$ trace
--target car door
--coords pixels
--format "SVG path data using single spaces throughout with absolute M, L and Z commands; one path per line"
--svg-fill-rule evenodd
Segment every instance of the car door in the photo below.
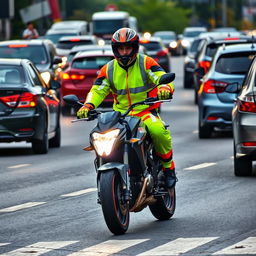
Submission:
M 34 85 L 39 86 L 40 86 L 44 89 L 41 91 L 45 92 L 42 95 L 46 107 L 46 111 L 48 118 L 48 132 L 52 132 L 55 131 L 57 124 L 59 108 L 59 101 L 54 91 L 54 90 L 49 89 L 40 76 L 40 75 L 36 68 L 35 68 L 30 62 L 28 71 L 29 71 L 30 78 L 34 84 Z

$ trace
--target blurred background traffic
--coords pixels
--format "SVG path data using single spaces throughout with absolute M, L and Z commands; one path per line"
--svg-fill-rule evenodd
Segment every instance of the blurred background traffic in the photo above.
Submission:
M 76 109 L 73 109 L 63 101 L 63 95 L 76 94 L 83 103 L 87 94 L 96 78 L 101 67 L 114 58 L 110 44 L 112 34 L 121 27 L 129 27 L 137 31 L 140 36 L 140 53 L 149 55 L 157 61 L 167 73 L 172 71 L 173 59 L 182 57 L 183 89 L 192 89 L 194 97 L 193 101 L 198 107 L 198 139 L 211 138 L 213 133 L 229 130 L 234 132 L 234 166 L 236 175 L 249 175 L 252 170 L 252 161 L 256 159 L 256 122 L 252 116 L 256 114 L 255 71 L 255 62 L 256 44 L 255 39 L 256 1 L 232 0 L 165 0 L 123 0 L 117 1 L 97 0 L 93 1 L 81 0 L 16 1 L 12 0 L 1 0 L 0 23 L 0 80 L 1 84 L 0 95 L 0 115 L 4 129 L 0 130 L 0 142 L 23 141 L 32 142 L 32 147 L 35 153 L 47 153 L 48 146 L 61 147 L 60 115 L 67 116 L 75 113 Z M 40 37 L 30 40 L 21 39 L 27 22 L 32 22 Z M 19 79 L 10 82 L 7 75 L 19 72 Z M 101 106 L 111 106 L 113 99 L 110 94 Z M 27 126 L 27 115 L 35 120 Z M 4 59 L 20 59 L 20 62 L 9 62 Z M 20 116 L 24 114 L 28 111 L 23 120 Z M 19 128 L 15 119 L 19 120 Z

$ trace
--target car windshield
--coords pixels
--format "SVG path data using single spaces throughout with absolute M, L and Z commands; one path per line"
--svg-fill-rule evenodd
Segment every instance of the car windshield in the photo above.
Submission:
M 196 37 L 204 31 L 187 31 L 182 35 L 185 37 Z
M 60 49 L 70 49 L 74 47 L 74 46 L 85 45 L 91 45 L 95 43 L 91 40 L 84 40 L 76 41 L 71 40 L 69 41 L 64 41 L 58 42 L 56 47 Z
M 125 25 L 127 26 L 127 24 L 125 24 L 125 20 L 123 19 L 117 20 L 119 19 L 116 19 L 112 20 L 97 20 L 93 21 L 93 30 L 95 34 L 111 34 L 115 32 L 117 30 Z
M 31 60 L 34 64 L 45 64 L 49 62 L 46 52 L 44 47 L 40 45 L 29 45 L 23 44 L 17 45 L 19 44 L 14 44 L 12 45 L 4 46 L 0 46 L 0 58 L 16 58 L 27 59 Z
M 160 50 L 162 49 L 161 44 L 158 43 L 160 42 L 149 42 L 147 43 L 142 43 L 142 45 L 147 49 L 145 50 L 151 51 Z
M 227 74 L 246 74 L 254 56 L 255 56 L 256 52 L 242 52 L 238 53 L 230 53 L 221 55 L 218 59 L 216 65 L 215 70 L 220 73 Z
M 99 56 L 95 57 L 88 57 L 75 59 L 72 64 L 72 68 L 81 69 L 99 69 L 103 66 L 108 62 L 112 60 L 115 57 L 109 56 Z
M 56 34 L 53 34 L 45 35 L 44 38 L 47 39 L 51 40 L 54 44 L 58 44 L 57 43 L 61 37 L 66 36 L 75 36 L 78 34 L 76 33 L 60 33 Z
M 0 87 L 2 86 L 6 86 L 6 84 L 17 85 L 19 85 L 25 82 L 24 79 L 24 75 L 21 68 L 17 66 L 4 65 L 0 65 Z
M 159 37 L 163 40 L 176 40 L 176 39 L 175 35 L 169 34 L 156 34 L 153 36 Z

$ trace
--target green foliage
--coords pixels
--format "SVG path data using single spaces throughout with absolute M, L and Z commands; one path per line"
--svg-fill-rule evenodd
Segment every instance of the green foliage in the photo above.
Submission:
M 138 23 L 139 29 L 143 32 L 147 31 L 152 32 L 160 30 L 172 30 L 178 32 L 176 33 L 181 33 L 184 27 L 188 26 L 188 19 L 189 11 L 183 9 L 176 6 L 172 1 L 150 0 L 121 0 L 117 3 L 119 10 L 126 11 L 130 13 L 130 15 L 134 16 L 138 19 Z

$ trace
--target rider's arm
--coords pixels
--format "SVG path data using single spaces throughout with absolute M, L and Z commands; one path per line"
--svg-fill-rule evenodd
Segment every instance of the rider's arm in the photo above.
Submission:
M 162 75 L 166 74 L 166 73 L 160 65 L 152 58 L 148 56 L 146 58 L 146 64 L 145 62 L 146 67 L 146 71 L 151 82 L 155 84 L 158 84 L 160 79 Z M 163 85 L 169 87 L 172 94 L 173 94 L 175 88 L 173 83 L 168 83 L 170 84 Z
M 109 93 L 110 91 L 109 82 L 107 76 L 107 64 L 101 68 L 101 69 L 90 91 L 87 95 L 85 103 L 89 103 L 93 105 L 96 109 L 99 106 L 104 99 Z

